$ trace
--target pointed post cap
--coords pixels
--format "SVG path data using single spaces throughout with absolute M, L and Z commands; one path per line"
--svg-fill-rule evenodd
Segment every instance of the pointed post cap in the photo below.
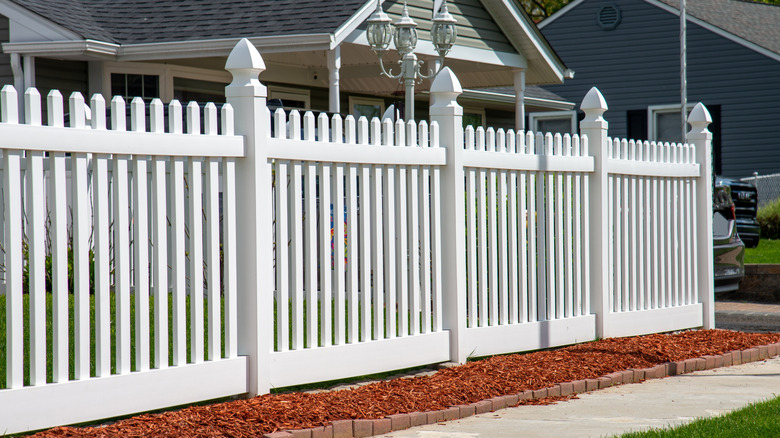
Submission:
M 585 114 L 584 122 L 600 121 L 604 120 L 602 116 L 604 112 L 606 112 L 608 108 L 607 104 L 603 96 L 597 87 L 592 87 L 586 95 L 583 100 L 580 107 Z
M 699 102 L 690 113 L 687 120 L 688 122 L 694 129 L 698 126 L 702 126 L 706 128 L 706 126 L 712 123 L 712 119 L 710 113 L 703 104 Z
M 250 41 L 243 37 L 235 46 L 228 57 L 225 67 L 233 76 L 233 82 L 229 85 L 234 86 L 260 86 L 258 75 L 266 68 L 261 55 Z
M 449 67 L 444 67 L 436 76 L 431 85 L 430 91 L 432 99 L 432 104 L 430 105 L 434 107 L 443 106 L 449 106 L 453 103 L 457 104 L 456 99 L 463 92 L 461 84 L 456 76 Z

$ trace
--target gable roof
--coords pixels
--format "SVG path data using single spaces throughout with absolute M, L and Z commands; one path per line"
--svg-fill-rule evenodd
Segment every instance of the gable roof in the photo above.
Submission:
M 10 0 L 15 3 L 79 35 L 83 38 L 118 44 L 135 44 L 247 37 L 333 33 L 366 4 L 366 0 L 319 1 L 315 0 L 221 0 L 217 2 L 208 0 L 183 1 L 171 0 Z
M 686 0 L 687 21 L 695 23 L 754 50 L 776 59 L 780 59 L 780 6 L 746 0 Z M 538 28 L 542 29 L 581 4 L 584 0 L 575 0 L 564 7 L 547 19 L 538 24 Z M 666 10 L 679 16 L 679 0 L 642 0 L 648 3 Z
M 777 54 L 780 54 L 780 5 L 776 5 L 742 0 L 686 0 L 686 13 L 707 23 Z M 675 9 L 679 15 L 679 0 L 657 0 Z

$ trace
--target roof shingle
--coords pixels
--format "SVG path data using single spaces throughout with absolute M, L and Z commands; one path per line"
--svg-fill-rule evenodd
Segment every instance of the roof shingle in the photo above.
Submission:
M 120 44 L 133 44 L 260 36 L 332 33 L 367 2 L 363 0 L 239 0 L 12 0 L 16 3 L 78 34 L 84 38 Z

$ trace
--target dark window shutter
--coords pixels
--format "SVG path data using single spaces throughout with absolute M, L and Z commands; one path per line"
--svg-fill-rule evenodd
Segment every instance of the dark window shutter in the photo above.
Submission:
M 642 109 L 638 110 L 631 110 L 627 111 L 627 139 L 640 140 L 644 141 L 648 139 L 647 113 L 647 109 Z

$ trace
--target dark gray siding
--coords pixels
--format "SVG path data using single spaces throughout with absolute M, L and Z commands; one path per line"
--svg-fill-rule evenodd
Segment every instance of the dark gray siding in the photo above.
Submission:
M 0 87 L 7 84 L 14 85 L 13 73 L 10 64 L 10 55 L 0 53 Z M 0 16 L 0 43 L 9 41 L 9 22 L 8 18 L 4 16 Z
M 679 103 L 679 17 L 640 0 L 586 0 L 541 30 L 567 65 L 576 72 L 574 80 L 566 80 L 564 85 L 544 87 L 568 100 L 579 103 L 592 86 L 598 86 L 610 107 L 605 117 L 610 124 L 610 136 L 627 136 L 626 111 L 644 109 L 650 106 Z M 780 63 L 690 22 L 688 28 L 688 101 L 721 107 L 721 169 L 725 176 L 746 176 L 756 171 L 762 174 L 780 172 L 780 67 Z M 607 3 L 617 4 L 622 12 L 622 22 L 614 31 L 601 30 L 596 21 L 597 11 Z
M 66 61 L 41 58 L 35 58 L 36 78 L 36 87 L 44 98 L 52 89 L 56 89 L 60 91 L 67 107 L 67 100 L 72 92 L 76 91 L 81 92 L 85 99 L 89 102 L 90 97 L 88 93 L 88 66 L 87 62 L 81 61 Z

